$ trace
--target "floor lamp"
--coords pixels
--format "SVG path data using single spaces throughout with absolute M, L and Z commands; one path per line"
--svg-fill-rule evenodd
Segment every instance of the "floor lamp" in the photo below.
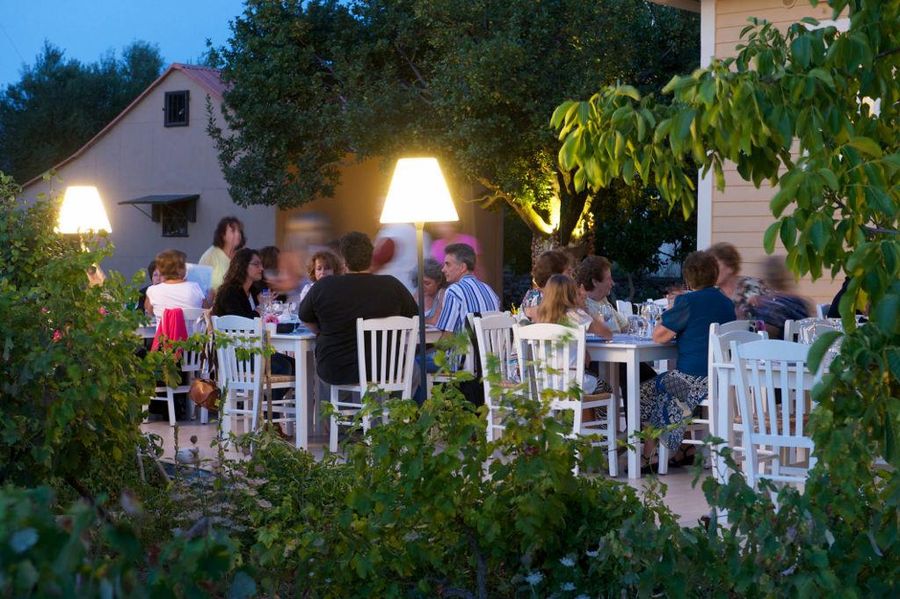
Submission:
M 111 233 L 111 225 L 96 186 L 69 186 L 65 192 L 55 231 L 60 234 L 78 236 L 82 251 L 87 251 L 84 242 L 84 234 L 91 235 L 102 232 Z M 87 275 L 92 286 L 103 282 L 103 274 L 98 264 L 93 264 Z
M 459 221 L 458 215 L 439 165 L 437 159 L 432 157 L 398 159 L 380 219 L 381 224 L 398 223 L 413 223 L 416 229 L 418 274 L 417 280 L 419 321 L 419 351 L 422 389 L 427 391 L 427 374 L 425 370 L 425 329 L 423 281 L 424 277 L 424 224 L 430 222 L 444 222 Z

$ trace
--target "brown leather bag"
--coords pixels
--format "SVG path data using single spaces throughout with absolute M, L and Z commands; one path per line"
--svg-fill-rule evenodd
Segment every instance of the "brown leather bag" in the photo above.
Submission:
M 208 410 L 217 410 L 221 394 L 216 381 L 211 378 L 196 377 L 192 380 L 188 395 L 191 400 L 197 405 Z M 206 372 L 208 376 L 215 376 L 215 364 L 213 360 L 209 359 L 213 352 L 213 346 L 211 338 L 209 342 L 205 345 L 200 355 L 199 372 Z M 207 312 L 204 316 L 207 318 L 207 330 L 212 332 L 212 327 L 210 322 L 208 322 L 209 316 Z M 207 368 L 203 367 L 208 364 Z
M 210 410 L 217 410 L 221 393 L 215 381 L 205 378 L 195 378 L 192 382 L 188 394 L 191 400 L 197 405 Z

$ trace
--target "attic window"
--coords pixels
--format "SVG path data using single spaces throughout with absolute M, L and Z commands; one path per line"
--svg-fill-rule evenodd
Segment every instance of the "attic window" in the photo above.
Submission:
M 165 92 L 164 121 L 164 127 L 188 126 L 189 122 L 189 90 L 183 90 L 185 91 Z

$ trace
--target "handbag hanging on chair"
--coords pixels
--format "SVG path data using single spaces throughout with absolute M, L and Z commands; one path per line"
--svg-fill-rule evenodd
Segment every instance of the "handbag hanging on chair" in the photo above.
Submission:
M 206 377 L 196 377 L 192 380 L 188 395 L 191 400 L 197 405 L 208 410 L 218 410 L 221 392 L 215 379 L 216 364 L 210 357 L 214 347 L 214 343 L 210 334 L 209 340 L 205 343 L 200 356 L 199 373 L 206 373 Z M 212 328 L 207 321 L 207 331 L 212 331 Z

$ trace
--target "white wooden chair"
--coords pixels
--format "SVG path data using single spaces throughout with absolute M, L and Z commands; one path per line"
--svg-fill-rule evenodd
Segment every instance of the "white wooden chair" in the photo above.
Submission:
M 616 300 L 616 310 L 625 317 L 634 315 L 633 305 L 630 301 Z
M 741 344 L 768 339 L 766 331 L 755 333 L 748 330 L 734 330 L 730 332 L 718 333 L 716 323 L 710 326 L 710 365 L 708 379 L 708 408 L 709 412 L 708 423 L 711 435 L 724 439 L 727 446 L 734 450 L 743 452 L 743 447 L 737 446 L 735 433 L 740 431 L 740 424 L 736 421 L 738 412 L 736 402 L 734 367 L 732 359 L 731 343 Z M 726 473 L 724 460 L 717 457 L 713 465 L 715 478 L 724 480 Z
M 584 375 L 585 345 L 585 330 L 581 327 L 571 328 L 560 325 L 541 323 L 514 328 L 520 372 L 529 374 L 538 399 L 543 398 L 545 390 L 555 393 L 550 404 L 551 413 L 556 414 L 565 411 L 571 411 L 573 415 L 572 429 L 568 436 L 573 438 L 578 435 L 600 435 L 602 439 L 597 444 L 606 448 L 608 458 L 610 475 L 614 477 L 618 475 L 618 463 L 616 443 L 616 407 L 613 395 L 609 393 L 586 395 L 581 393 Z M 582 410 L 605 407 L 606 419 L 582 422 Z M 580 391 L 575 399 L 570 395 L 574 388 Z
M 338 427 L 351 425 L 354 417 L 362 408 L 366 394 L 373 388 L 385 393 L 400 392 L 403 399 L 411 399 L 418 329 L 418 316 L 411 318 L 397 316 L 377 319 L 357 319 L 357 346 L 359 370 L 359 383 L 346 385 L 331 385 L 330 400 L 333 410 L 330 420 L 330 431 L 329 448 L 331 452 L 338 452 Z M 339 398 L 342 391 L 359 395 L 359 401 Z M 368 431 L 370 424 L 370 416 L 363 416 L 363 430 Z
M 219 386 L 225 396 L 221 417 L 223 432 L 234 432 L 238 429 L 237 424 L 242 424 L 245 433 L 258 430 L 260 413 L 266 408 L 262 403 L 265 386 L 271 389 L 294 389 L 295 377 L 288 375 L 270 375 L 266 378 L 265 365 L 262 353 L 264 346 L 263 324 L 261 318 L 251 319 L 238 316 L 213 316 L 212 320 L 215 334 L 227 337 L 230 342 L 220 345 L 217 349 Z M 271 402 L 274 423 L 291 422 L 296 430 L 297 416 L 296 398 L 286 396 L 280 400 Z M 254 352 L 242 356 L 238 350 L 246 350 Z
M 476 335 L 485 399 L 485 404 L 488 408 L 486 428 L 486 437 L 489 442 L 494 440 L 496 431 L 501 431 L 505 428 L 502 423 L 501 404 L 503 391 L 523 380 L 519 370 L 515 341 L 516 319 L 508 313 L 496 314 L 473 318 L 473 325 Z M 488 364 L 491 355 L 497 358 L 500 381 L 495 387 L 490 380 Z
M 816 314 L 817 318 L 822 319 L 826 319 L 831 306 L 831 303 L 820 303 L 816 305 Z
M 153 395 L 149 400 L 154 401 L 163 401 L 167 404 L 170 427 L 177 424 L 175 412 L 175 394 L 185 394 L 189 391 L 192 379 L 196 377 L 200 370 L 200 351 L 182 351 L 179 363 L 180 372 L 184 373 L 184 384 L 178 384 L 172 387 L 161 384 L 156 387 Z M 186 330 L 188 336 L 205 329 L 201 324 L 204 313 L 204 308 L 180 308 L 184 317 Z M 188 401 L 188 409 L 192 407 L 192 403 Z
M 763 340 L 741 344 L 732 341 L 731 348 L 745 455 L 745 474 L 750 485 L 756 488 L 759 480 L 764 479 L 791 484 L 803 484 L 816 461 L 812 454 L 814 447 L 811 437 L 806 434 L 807 406 L 807 393 L 813 385 L 814 377 L 807 369 L 808 345 L 779 340 Z M 798 454 L 798 448 L 808 451 L 808 463 L 790 462 L 789 458 Z M 759 455 L 761 451 L 771 455 L 767 468 L 763 470 Z

